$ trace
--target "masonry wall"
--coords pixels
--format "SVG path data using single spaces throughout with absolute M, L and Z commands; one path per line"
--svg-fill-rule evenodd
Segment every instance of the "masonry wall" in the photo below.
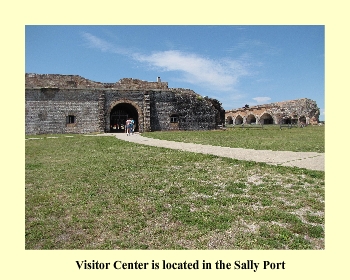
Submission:
M 172 130 L 202 130 L 215 129 L 220 113 L 210 100 L 202 97 L 190 89 L 174 88 L 168 88 L 167 82 L 149 82 L 126 78 L 114 83 L 100 83 L 89 80 L 76 75 L 26 74 L 25 110 L 26 134 L 76 133 L 111 132 L 114 125 L 110 123 L 111 111 L 121 104 L 134 108 L 137 113 L 137 124 L 140 132 L 149 131 Z M 69 118 L 74 117 L 74 122 L 70 123 Z
M 119 103 L 129 103 L 137 110 L 139 131 L 184 130 L 201 130 L 214 129 L 216 125 L 215 121 L 217 110 L 213 107 L 211 103 L 195 94 L 174 92 L 170 90 L 148 91 L 150 97 L 149 108 L 150 113 L 147 117 L 147 105 L 145 99 L 145 91 L 139 90 L 89 89 L 69 89 L 47 88 L 38 88 L 34 89 L 26 89 L 26 127 L 25 134 L 75 133 L 110 132 L 110 114 L 112 109 Z M 67 124 L 67 116 L 75 116 L 77 121 L 73 124 Z M 171 116 L 176 116 L 177 122 L 171 123 Z M 149 130 L 146 124 L 149 123 Z
M 27 89 L 26 94 L 25 109 L 26 107 L 25 118 L 26 125 L 25 128 L 25 134 L 39 134 L 62 133 L 84 133 L 101 132 L 100 121 L 101 116 L 99 98 L 99 92 L 86 90 L 62 89 L 51 88 L 49 89 Z M 67 124 L 67 117 L 71 115 L 76 117 L 76 122 L 73 124 Z
M 191 94 L 187 95 L 181 94 L 177 95 L 176 109 L 179 115 L 179 130 L 208 130 L 215 129 L 217 124 L 216 121 L 216 116 L 219 112 L 215 109 L 211 102 L 200 96 Z
M 170 116 L 177 113 L 176 108 L 176 100 L 175 93 L 170 91 L 152 91 L 150 95 L 150 131 L 173 130 L 178 130 L 178 124 L 170 125 Z
M 211 103 L 192 92 L 185 92 L 162 91 L 152 92 L 151 103 L 151 131 L 164 130 L 202 130 L 215 129 L 216 125 L 216 118 L 217 110 L 213 107 Z M 171 123 L 170 119 L 172 116 L 177 118 L 178 122 L 176 123 Z

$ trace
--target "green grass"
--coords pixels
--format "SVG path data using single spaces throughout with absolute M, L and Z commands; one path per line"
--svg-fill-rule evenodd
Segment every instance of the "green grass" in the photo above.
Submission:
M 140 145 L 121 141 L 113 137 L 87 137 L 79 135 L 69 138 L 58 134 L 56 140 L 43 136 L 34 136 L 42 140 L 26 140 L 25 215 L 25 249 L 324 249 L 324 172 L 241 161 L 213 156 Z
M 324 126 L 309 126 L 302 128 L 293 127 L 292 129 L 284 128 L 280 129 L 278 125 L 265 125 L 263 129 L 257 128 L 242 128 L 238 127 L 234 128 L 229 128 L 225 130 L 215 131 L 185 131 L 163 132 L 155 132 L 143 133 L 142 135 L 147 137 L 182 142 L 194 143 L 219 146 L 237 148 L 242 148 L 262 150 L 288 151 L 303 152 L 314 152 L 325 153 L 325 130 Z

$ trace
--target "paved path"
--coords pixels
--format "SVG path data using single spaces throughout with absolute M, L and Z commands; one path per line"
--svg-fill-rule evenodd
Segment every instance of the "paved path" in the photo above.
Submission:
M 273 165 L 292 166 L 314 170 L 325 171 L 325 153 L 307 152 L 274 151 L 268 150 L 258 150 L 238 148 L 233 148 L 198 144 L 170 141 L 148 138 L 142 136 L 138 134 L 128 136 L 124 133 L 109 134 L 108 135 L 112 135 L 119 139 L 140 144 L 167 148 L 199 153 L 217 155 L 215 156 L 226 157 L 240 160 L 262 162 Z

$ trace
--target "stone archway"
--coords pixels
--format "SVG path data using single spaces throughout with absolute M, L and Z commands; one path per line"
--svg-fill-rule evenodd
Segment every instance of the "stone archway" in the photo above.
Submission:
M 271 115 L 271 114 L 265 112 L 260 118 L 260 123 L 263 124 L 274 124 L 274 121 L 272 116 Z
M 249 114 L 251 115 L 247 116 L 246 121 L 247 124 L 255 124 L 256 122 L 256 118 L 253 114 Z
M 235 125 L 238 125 L 243 124 L 243 120 L 242 116 L 238 115 L 237 117 L 236 115 L 235 121 Z
M 125 132 L 125 123 L 128 118 L 133 118 L 135 122 L 135 131 L 140 131 L 143 126 L 143 121 L 142 112 L 137 104 L 129 100 L 120 100 L 118 101 L 112 102 L 106 116 L 106 130 L 110 132 Z

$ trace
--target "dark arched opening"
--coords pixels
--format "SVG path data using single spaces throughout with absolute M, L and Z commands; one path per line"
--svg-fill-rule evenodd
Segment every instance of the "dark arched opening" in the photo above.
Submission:
M 292 121 L 291 117 L 285 117 L 281 120 L 281 124 L 292 124 Z
M 243 124 L 243 119 L 239 114 L 235 119 L 235 124 L 238 125 Z
M 264 113 L 260 118 L 261 125 L 262 124 L 274 124 L 274 123 L 273 119 L 271 115 L 267 113 Z
M 256 124 L 256 117 L 254 115 L 250 114 L 246 119 L 246 123 L 249 124 Z
M 110 132 L 125 132 L 125 125 L 126 121 L 129 117 L 133 119 L 135 123 L 134 127 L 134 131 L 138 131 L 139 127 L 138 113 L 135 107 L 132 105 L 128 103 L 119 103 L 111 110 L 110 117 Z

